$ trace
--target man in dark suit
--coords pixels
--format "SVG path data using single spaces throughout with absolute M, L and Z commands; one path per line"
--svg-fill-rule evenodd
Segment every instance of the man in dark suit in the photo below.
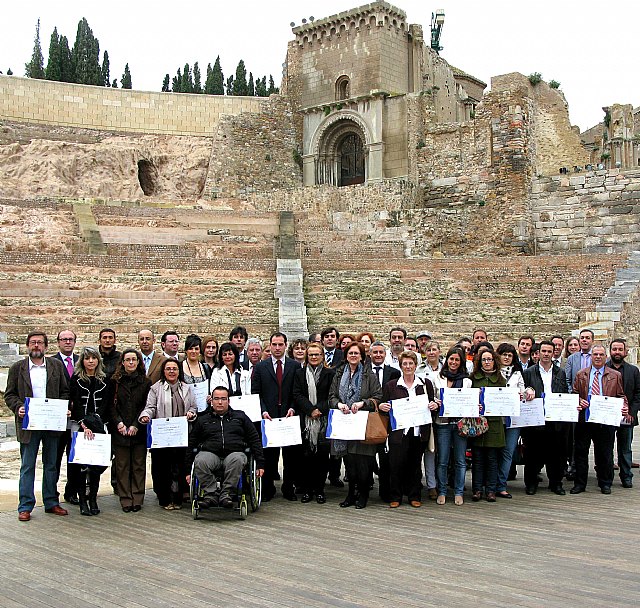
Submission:
M 248 339 L 248 333 L 245 327 L 241 326 L 236 326 L 230 332 L 229 337 L 229 341 L 237 347 L 239 352 L 239 362 L 242 369 L 249 369 L 247 352 L 245 346 Z
M 341 335 L 335 327 L 326 327 L 321 332 L 321 341 L 325 351 L 325 360 L 328 365 L 333 368 L 338 367 L 343 360 L 344 356 L 342 350 L 336 346 Z
M 20 443 L 21 463 L 19 486 L 19 504 L 18 509 L 20 521 L 29 521 L 36 502 L 34 491 L 36 462 L 41 442 L 43 467 L 42 496 L 46 512 L 58 515 L 68 515 L 67 511 L 60 506 L 56 489 L 56 460 L 60 431 L 22 430 L 22 422 L 25 415 L 25 401 L 26 397 L 61 399 L 69 399 L 69 393 L 62 363 L 53 357 L 45 359 L 45 352 L 48 345 L 47 335 L 42 332 L 31 332 L 27 337 L 26 344 L 28 351 L 28 357 L 14 364 L 9 370 L 5 395 L 5 402 L 15 415 L 17 438 Z
M 67 383 L 69 383 L 74 372 L 74 368 L 79 356 L 73 353 L 76 344 L 77 338 L 76 334 L 72 331 L 67 329 L 59 332 L 57 336 L 58 352 L 52 357 L 58 359 L 62 363 Z M 62 460 L 65 450 L 68 457 L 71 441 L 71 429 L 69 424 L 66 432 L 61 434 L 58 449 L 56 464 L 57 471 L 56 486 L 58 484 L 61 468 Z M 67 479 L 64 492 L 64 500 L 68 503 L 75 505 L 79 504 L 76 493 Z
M 586 490 L 589 464 L 588 459 L 590 447 L 593 441 L 595 466 L 599 486 L 603 494 L 611 494 L 614 473 L 613 466 L 613 450 L 616 427 L 598 423 L 586 422 L 585 411 L 589 406 L 589 396 L 600 395 L 624 399 L 621 416 L 628 416 L 629 412 L 627 398 L 623 390 L 622 377 L 620 373 L 606 366 L 606 348 L 601 345 L 594 345 L 591 350 L 591 365 L 579 371 L 574 379 L 573 392 L 578 394 L 580 399 L 579 404 L 580 409 L 579 420 L 575 427 L 575 463 L 576 467 L 574 487 L 570 490 L 570 494 L 578 494 Z
M 270 336 L 270 357 L 262 361 L 255 366 L 252 381 L 252 393 L 259 394 L 260 398 L 263 419 L 269 419 L 292 416 L 296 413 L 293 404 L 293 394 L 292 390 L 295 370 L 300 368 L 300 364 L 294 360 L 285 356 L 287 345 L 286 335 L 280 332 L 276 332 Z M 297 500 L 294 484 L 297 479 L 297 467 L 299 463 L 301 454 L 301 445 L 282 447 L 283 465 L 283 480 L 281 489 L 284 497 L 289 500 L 293 501 Z M 264 448 L 264 454 L 266 463 L 263 482 L 262 501 L 270 501 L 276 494 L 274 481 L 277 472 L 280 455 L 280 448 Z
M 396 368 L 385 364 L 387 353 L 385 345 L 379 341 L 374 341 L 370 347 L 370 365 L 374 373 L 378 379 L 382 387 L 391 380 L 400 378 L 401 372 Z M 390 470 L 388 454 L 386 450 L 386 446 L 383 444 L 379 446 L 377 451 L 378 461 L 379 496 L 383 501 L 388 503 L 390 500 Z
M 525 459 L 524 480 L 527 495 L 532 495 L 536 493 L 538 485 L 538 473 L 545 464 L 550 491 L 558 495 L 566 495 L 562 482 L 567 456 L 567 439 L 571 422 L 546 422 L 544 426 L 522 428 L 521 433 L 525 447 Z M 553 364 L 554 345 L 551 341 L 543 340 L 540 344 L 540 361 L 524 370 L 523 377 L 526 388 L 525 397 L 529 400 L 541 398 L 543 394 L 567 392 L 565 371 Z
M 640 370 L 634 365 L 630 365 L 624 361 L 628 353 L 625 340 L 615 338 L 610 344 L 610 358 L 606 365 L 617 371 L 622 375 L 623 389 L 628 400 L 629 412 L 624 423 L 616 430 L 617 449 L 619 472 L 622 488 L 633 488 L 632 481 L 633 477 L 632 468 L 632 452 L 633 430 L 638 424 L 638 414 L 640 407 Z
M 139 330 L 138 337 L 138 344 L 142 355 L 147 377 L 154 383 L 160 380 L 161 372 L 161 365 L 165 358 L 154 350 L 155 338 L 153 332 L 147 329 Z

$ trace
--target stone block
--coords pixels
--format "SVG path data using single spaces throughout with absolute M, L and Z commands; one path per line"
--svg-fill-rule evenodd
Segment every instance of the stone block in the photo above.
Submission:
M 571 186 L 583 185 L 586 183 L 586 179 L 584 175 L 580 175 L 582 176 L 573 176 L 569 178 L 569 182 Z

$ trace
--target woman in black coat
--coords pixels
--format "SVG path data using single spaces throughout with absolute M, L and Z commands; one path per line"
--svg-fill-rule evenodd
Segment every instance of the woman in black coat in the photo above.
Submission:
M 146 377 L 142 355 L 134 349 L 130 348 L 123 351 L 111 381 L 114 398 L 112 402 L 110 414 L 112 440 L 115 457 L 116 479 L 116 487 L 123 512 L 136 512 L 141 510 L 145 493 L 147 442 L 146 427 L 137 420 L 146 405 L 147 397 L 152 382 Z
M 70 397 L 71 419 L 78 427 L 79 432 L 83 431 L 86 439 L 92 440 L 95 433 L 107 433 L 104 425 L 107 421 L 108 412 L 110 404 L 110 392 L 105 381 L 106 376 L 103 367 L 102 358 L 98 350 L 92 347 L 84 347 L 81 352 L 69 385 Z M 87 516 L 98 515 L 100 511 L 97 502 L 97 495 L 99 488 L 101 474 L 106 470 L 105 466 L 68 463 L 68 475 L 73 494 L 77 492 L 81 514 Z M 86 465 L 89 477 L 89 493 L 87 497 L 86 480 L 82 472 Z
M 330 442 L 326 437 L 329 407 L 328 398 L 335 371 L 326 365 L 323 346 L 317 343 L 310 343 L 305 354 L 305 366 L 295 371 L 292 391 L 295 410 L 300 413 L 303 426 L 303 457 L 300 475 L 303 492 L 301 503 L 310 503 L 314 496 L 318 504 L 326 503 L 324 488 L 329 466 L 330 452 Z

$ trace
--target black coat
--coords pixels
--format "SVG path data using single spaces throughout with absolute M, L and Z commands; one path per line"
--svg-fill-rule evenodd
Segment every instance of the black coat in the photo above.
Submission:
M 111 405 L 111 393 L 108 386 L 103 380 L 99 380 L 94 377 L 93 382 L 81 379 L 78 375 L 74 374 L 71 379 L 69 386 L 70 396 L 71 416 L 72 420 L 79 422 L 89 413 L 96 413 L 101 417 L 104 422 L 108 422 L 108 418 Z
M 133 375 L 123 374 L 119 381 L 110 380 L 111 385 L 110 390 L 114 396 L 109 409 L 110 430 L 113 445 L 128 446 L 137 443 L 147 443 L 146 426 L 138 422 L 138 417 L 146 405 L 147 396 L 151 387 L 151 381 L 144 375 L 135 372 Z M 128 427 L 134 426 L 139 429 L 134 437 L 126 437 L 117 432 L 117 426 L 121 421 Z
M 65 376 L 68 382 L 69 382 L 71 378 L 69 375 L 66 365 L 66 361 L 64 356 L 59 352 L 51 357 L 60 360 L 63 365 Z M 79 356 L 75 354 L 71 355 L 74 367 L 78 360 Z
M 409 397 L 408 390 L 403 386 L 397 386 L 397 378 L 386 383 L 383 390 L 383 398 L 384 402 L 389 402 L 395 399 L 404 399 Z M 433 401 L 435 396 L 434 388 L 430 380 L 425 379 L 423 384 L 416 385 L 416 395 L 422 395 L 427 394 L 429 401 Z M 390 445 L 402 442 L 402 437 L 404 433 L 404 429 L 391 431 L 388 440 Z M 420 425 L 420 437 L 421 441 L 426 442 L 429 440 L 433 424 Z M 431 411 L 432 423 L 437 419 L 438 410 Z M 415 382 L 420 382 L 417 377 Z
M 623 378 L 623 389 L 628 401 L 629 414 L 633 417 L 633 426 L 638 426 L 638 415 L 640 408 L 640 370 L 634 365 L 629 364 L 623 361 L 621 367 L 615 367 L 609 359 L 607 366 L 621 373 Z
M 300 369 L 300 364 L 291 358 L 285 357 L 284 362 L 281 392 L 281 404 L 278 404 L 278 386 L 275 372 L 271 357 L 258 363 L 254 368 L 252 380 L 252 394 L 260 394 L 260 400 L 262 412 L 267 412 L 273 418 L 285 417 L 289 408 L 294 408 L 293 401 L 293 382 L 295 370 Z
M 523 379 L 526 387 L 532 388 L 535 392 L 536 398 L 541 398 L 544 391 L 544 387 L 541 375 L 539 369 L 539 364 L 536 364 L 523 371 Z M 551 387 L 553 393 L 567 393 L 567 381 L 565 371 L 560 367 L 552 365 L 552 382 Z
M 383 364 L 382 366 L 382 382 L 381 384 L 383 388 L 390 380 L 395 380 L 401 377 L 401 371 L 394 367 L 389 365 Z M 376 367 L 369 359 L 369 367 L 377 378 L 377 375 L 374 369 Z
M 264 468 L 265 462 L 260 437 L 254 425 L 244 412 L 229 408 L 223 416 L 216 414 L 210 406 L 207 410 L 200 414 L 194 422 L 189 435 L 189 441 L 185 461 L 186 469 L 190 470 L 198 449 L 213 453 L 222 458 L 234 452 L 243 452 L 246 447 L 250 447 L 258 468 Z
M 319 409 L 323 415 L 328 415 L 329 409 L 329 393 L 335 372 L 334 368 L 323 367 L 320 374 L 316 387 L 317 405 L 313 406 L 309 400 L 308 387 L 306 377 L 306 368 L 301 368 L 296 370 L 294 375 L 293 390 L 293 398 L 294 408 L 299 414 L 310 415 L 315 408 Z

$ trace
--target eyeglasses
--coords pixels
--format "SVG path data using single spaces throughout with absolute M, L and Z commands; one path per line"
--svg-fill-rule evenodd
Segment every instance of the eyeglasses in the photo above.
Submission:
M 75 342 L 76 338 L 59 338 L 58 341 L 69 342 Z
M 41 340 L 35 341 L 37 340 L 30 340 L 29 343 L 29 345 L 34 346 L 41 346 L 45 344 L 45 342 Z
M 492 363 L 494 361 L 493 358 L 483 358 L 481 359 L 482 363 Z
M 125 363 L 137 363 L 138 361 L 138 359 L 136 358 L 126 358 L 122 361 Z
M 322 355 L 321 353 L 317 353 L 309 352 L 308 355 L 310 357 L 321 357 Z

